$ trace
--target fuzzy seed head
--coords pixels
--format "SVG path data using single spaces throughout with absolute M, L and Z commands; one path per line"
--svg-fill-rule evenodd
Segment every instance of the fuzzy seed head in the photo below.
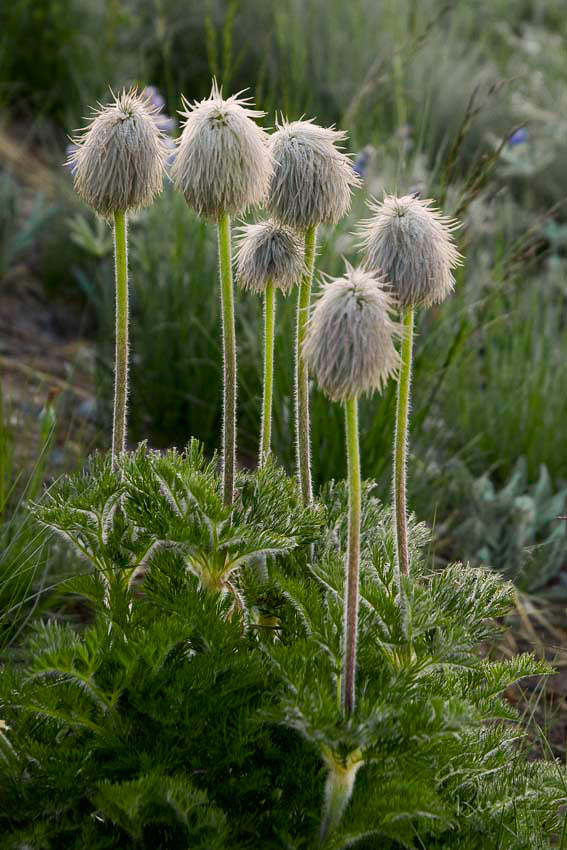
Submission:
M 245 212 L 249 207 L 262 203 L 267 193 L 273 164 L 268 148 L 268 134 L 252 120 L 266 114 L 250 107 L 249 99 L 235 95 L 223 100 L 221 92 L 214 81 L 210 97 L 190 104 L 184 97 L 183 102 L 185 110 L 179 113 L 186 119 L 172 170 L 173 183 L 182 191 L 188 204 L 200 215 L 217 219 L 223 214 L 235 215 Z
M 272 219 L 243 227 L 240 232 L 236 260 L 236 273 L 237 281 L 243 289 L 262 294 L 271 280 L 283 293 L 288 293 L 294 285 L 298 284 L 305 269 L 303 242 L 295 232 L 272 221 Z
M 308 325 L 307 336 L 303 350 L 309 368 L 314 374 L 322 390 L 333 401 L 349 400 L 376 389 L 380 390 L 398 370 L 399 356 L 394 345 L 394 338 L 399 335 L 399 327 L 391 318 L 390 313 L 396 307 L 392 296 L 382 289 L 382 280 L 362 267 L 354 268 L 347 263 L 344 275 L 326 283 L 315 307 Z
M 310 121 L 281 122 L 270 138 L 270 146 L 274 162 L 274 172 L 271 180 L 268 207 L 273 218 L 283 224 L 301 232 L 321 224 L 336 224 L 350 208 L 353 187 L 361 184 L 349 157 L 336 146 L 347 138 L 344 132 L 318 126 Z
M 74 176 L 74 186 L 81 198 L 101 216 L 108 218 L 117 212 L 123 213 L 150 205 L 156 196 L 162 191 L 164 168 L 168 153 L 164 138 L 155 121 L 156 109 L 144 98 L 138 95 L 135 88 L 115 96 L 113 102 L 96 110 L 92 119 L 77 135 L 68 163 Z
M 461 258 L 451 233 L 460 226 L 458 222 L 443 215 L 433 206 L 433 200 L 416 198 L 413 194 L 401 197 L 386 196 L 382 202 L 370 202 L 369 207 L 375 215 L 360 224 L 361 247 L 366 251 L 366 266 L 386 276 L 400 305 L 404 307 L 428 306 L 443 301 L 454 289 L 453 270 L 460 264 Z

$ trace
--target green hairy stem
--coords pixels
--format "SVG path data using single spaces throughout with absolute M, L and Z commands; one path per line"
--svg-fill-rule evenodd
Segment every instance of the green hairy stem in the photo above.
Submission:
M 407 534 L 407 507 L 406 503 L 407 461 L 409 414 L 413 341 L 414 307 L 410 307 L 405 310 L 403 317 L 403 335 L 401 355 L 401 366 L 398 385 L 395 440 L 394 449 L 394 507 L 398 579 L 403 575 L 408 575 L 410 569 Z
M 128 389 L 128 289 L 127 240 L 127 223 L 126 212 L 114 212 L 115 275 L 116 301 L 115 336 L 115 387 L 112 444 L 112 464 L 115 469 L 117 459 L 125 450 L 126 444 L 127 397 Z
M 345 602 L 345 621 L 344 630 L 345 650 L 342 683 L 342 705 L 344 716 L 349 717 L 354 710 L 356 701 L 355 683 L 356 673 L 359 596 L 360 525 L 361 519 L 361 480 L 358 423 L 358 403 L 356 398 L 345 402 L 345 414 L 347 447 L 349 504 Z
M 310 503 L 312 499 L 312 491 L 310 445 L 310 426 L 308 369 L 303 354 L 303 348 L 309 316 L 310 301 L 316 248 L 316 227 L 312 227 L 305 233 L 305 263 L 306 269 L 301 282 L 298 301 L 296 345 L 295 400 L 297 472 L 300 482 L 302 495 L 305 503 Z
M 273 281 L 270 281 L 266 289 L 264 301 L 264 374 L 263 397 L 261 434 L 259 456 L 259 464 L 262 465 L 271 448 L 272 409 L 273 389 L 273 369 L 276 301 L 276 291 Z
M 223 343 L 223 426 L 222 465 L 223 497 L 225 504 L 230 505 L 233 501 L 236 458 L 236 397 L 237 375 L 234 300 L 231 255 L 231 228 L 229 215 L 225 213 L 220 216 L 218 222 L 219 262 L 220 267 Z

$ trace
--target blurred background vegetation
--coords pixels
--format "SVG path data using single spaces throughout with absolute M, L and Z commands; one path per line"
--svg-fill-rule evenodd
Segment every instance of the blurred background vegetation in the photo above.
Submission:
M 291 119 L 304 115 L 345 129 L 364 182 L 348 219 L 321 234 L 318 269 L 336 274 L 345 258 L 356 260 L 354 229 L 370 193 L 418 191 L 463 221 L 460 247 L 466 258 L 453 299 L 419 317 L 411 436 L 410 505 L 435 530 L 435 557 L 442 563 L 456 557 L 489 564 L 515 579 L 521 592 L 565 600 L 567 596 L 565 504 L 567 473 L 567 169 L 566 17 L 564 0 L 163 0 L 14 0 L 0 7 L 0 365 L 5 398 L 0 419 L 0 512 L 6 537 L 0 566 L 5 634 L 13 636 L 35 609 L 40 587 L 56 588 L 58 569 L 71 569 L 27 521 L 25 500 L 64 469 L 78 464 L 93 447 L 109 445 L 114 317 L 112 235 L 74 196 L 71 176 L 64 164 L 70 134 L 83 124 L 89 107 L 125 85 L 152 86 L 168 133 L 177 136 L 181 92 L 190 100 L 208 95 L 213 73 L 229 95 L 247 87 L 272 127 L 280 110 Z M 131 221 L 132 363 L 130 442 L 148 438 L 152 446 L 183 445 L 194 434 L 212 451 L 217 447 L 221 400 L 221 360 L 214 228 L 197 219 L 168 185 L 158 203 Z M 238 294 L 239 426 L 242 463 L 254 462 L 258 437 L 261 383 L 261 305 L 251 295 Z M 361 413 L 364 474 L 376 478 L 381 496 L 389 498 L 394 385 L 381 397 L 363 403 Z M 273 448 L 284 464 L 293 469 L 293 438 L 290 432 L 294 296 L 280 302 Z M 345 475 L 341 410 L 313 391 L 314 468 L 320 482 Z

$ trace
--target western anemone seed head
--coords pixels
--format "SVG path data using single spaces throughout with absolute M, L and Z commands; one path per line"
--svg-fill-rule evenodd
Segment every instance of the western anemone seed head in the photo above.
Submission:
M 361 246 L 365 249 L 367 266 L 385 275 L 393 288 L 397 300 L 402 307 L 428 306 L 444 300 L 454 288 L 453 269 L 460 263 L 461 257 L 454 243 L 452 232 L 460 226 L 458 222 L 442 215 L 433 205 L 433 200 L 418 198 L 412 195 L 398 197 L 386 195 L 383 202 L 371 202 L 369 206 L 374 215 L 360 225 L 359 232 L 362 237 Z
M 345 132 L 318 126 L 310 121 L 283 122 L 270 137 L 270 146 L 274 162 L 274 171 L 271 181 L 268 207 L 273 218 L 285 225 L 304 231 L 320 224 L 336 224 L 350 207 L 352 187 L 360 185 L 360 181 L 348 156 L 336 146 L 346 138 Z
M 383 290 L 381 280 L 363 267 L 354 268 L 347 262 L 344 276 L 327 282 L 317 302 L 308 325 L 307 336 L 303 350 L 309 369 L 314 373 L 321 388 L 332 401 L 340 401 L 353 399 L 374 389 L 381 390 L 389 378 L 396 373 L 400 360 L 392 340 L 399 334 L 399 327 L 389 316 L 395 305 L 393 297 Z
M 122 213 L 150 205 L 163 188 L 163 177 L 167 151 L 164 139 L 154 120 L 155 109 L 148 100 L 138 95 L 135 88 L 115 96 L 113 102 L 96 110 L 93 118 L 74 140 L 74 146 L 68 160 L 74 179 L 75 189 L 84 201 L 103 217 L 108 218 L 117 212 Z
M 272 171 L 272 162 L 268 147 L 268 134 L 252 120 L 266 114 L 250 107 L 249 99 L 234 95 L 224 100 L 215 80 L 209 98 L 191 104 L 183 97 L 184 111 L 179 113 L 186 119 L 172 170 L 173 182 L 183 193 L 187 202 L 200 215 L 217 219 L 223 214 L 235 215 L 243 212 L 251 206 L 261 203 L 266 196 Z
M 264 293 L 270 280 L 276 287 L 286 293 L 299 282 L 305 269 L 303 242 L 294 231 L 270 220 L 246 226 L 241 228 L 236 260 L 236 272 L 237 280 L 243 289 L 259 293 Z

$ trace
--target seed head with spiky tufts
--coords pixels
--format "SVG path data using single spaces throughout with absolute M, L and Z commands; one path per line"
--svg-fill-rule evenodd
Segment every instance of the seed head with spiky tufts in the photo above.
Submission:
M 187 202 L 200 215 L 217 219 L 223 214 L 236 215 L 262 202 L 266 196 L 272 171 L 272 162 L 268 147 L 268 134 L 251 119 L 262 117 L 265 113 L 251 108 L 249 98 L 239 98 L 238 94 L 225 99 L 214 80 L 210 97 L 191 104 L 183 97 L 184 110 L 180 114 L 186 119 L 172 170 L 173 182 L 183 193 Z
M 336 146 L 346 138 L 345 132 L 318 126 L 310 121 L 281 122 L 270 138 L 270 146 L 274 161 L 274 171 L 271 182 L 268 207 L 273 218 L 285 225 L 304 231 L 321 224 L 336 224 L 350 207 L 352 187 L 360 185 L 360 181 L 348 156 Z
M 399 333 L 399 327 L 389 316 L 395 305 L 392 296 L 383 290 L 381 280 L 363 267 L 354 268 L 348 262 L 343 277 L 328 280 L 317 302 L 308 325 L 307 336 L 303 351 L 309 367 L 322 389 L 332 401 L 342 401 L 356 398 L 375 389 L 381 390 L 388 380 L 397 370 L 400 360 L 393 341 Z
M 360 224 L 361 246 L 365 251 L 367 266 L 386 276 L 394 291 L 397 300 L 402 307 L 430 306 L 444 300 L 454 289 L 453 271 L 462 259 L 453 240 L 452 232 L 460 226 L 458 222 L 443 215 L 433 206 L 434 201 L 409 195 L 401 197 L 387 195 L 382 202 L 370 202 L 369 206 L 374 215 Z
M 68 162 L 74 177 L 75 188 L 82 199 L 103 217 L 108 218 L 114 213 L 123 213 L 150 205 L 156 196 L 162 191 L 164 168 L 168 153 L 163 135 L 157 127 L 154 116 L 157 111 L 148 100 L 138 95 L 135 88 L 115 96 L 113 102 L 96 110 L 93 119 L 73 140 L 74 146 Z
M 293 286 L 298 284 L 305 269 L 303 242 L 294 231 L 269 220 L 245 226 L 240 230 L 236 261 L 236 273 L 237 281 L 243 289 L 261 294 L 265 291 L 270 281 L 284 293 L 288 293 Z

